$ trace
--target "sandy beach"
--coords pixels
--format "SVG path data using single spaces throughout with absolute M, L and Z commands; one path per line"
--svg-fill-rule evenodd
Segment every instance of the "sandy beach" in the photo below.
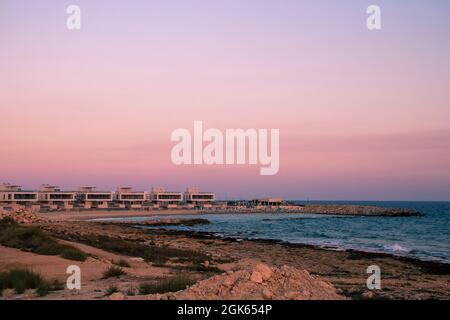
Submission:
M 289 299 L 296 289 L 288 287 L 295 282 L 283 278 L 276 283 L 265 282 L 255 283 L 248 279 L 242 284 L 238 284 L 238 277 L 251 278 L 253 268 L 259 264 L 267 265 L 278 276 L 292 274 L 293 279 L 301 279 L 305 283 L 311 283 L 307 295 L 296 298 L 328 299 L 448 299 L 450 292 L 450 266 L 442 263 L 428 262 L 382 254 L 367 253 L 354 251 L 333 251 L 311 246 L 286 244 L 273 241 L 255 241 L 223 239 L 207 234 L 162 230 L 146 230 L 125 224 L 89 221 L 95 218 L 145 216 L 150 212 L 129 211 L 125 212 L 91 212 L 81 212 L 39 214 L 46 221 L 34 224 L 63 243 L 72 245 L 90 255 L 87 260 L 80 263 L 53 256 L 45 256 L 0 246 L 0 269 L 5 270 L 15 267 L 29 267 L 48 279 L 56 279 L 64 283 L 66 278 L 65 269 L 69 265 L 78 263 L 83 271 L 83 285 L 81 290 L 71 291 L 67 289 L 51 292 L 41 299 L 111 299 L 111 288 L 122 299 L 165 299 L 168 295 L 139 294 L 139 288 L 144 283 L 181 275 L 190 277 L 194 289 L 178 293 L 171 298 L 195 299 L 207 294 L 211 298 L 258 298 Z M 379 265 L 383 272 L 382 289 L 370 291 L 366 288 L 367 267 L 374 264 Z M 118 277 L 104 279 L 102 273 L 120 259 L 128 261 L 129 267 L 124 268 L 125 274 Z M 31 292 L 18 296 L 6 291 L 6 298 L 38 298 Z M 159 253 L 147 259 L 143 252 L 145 248 L 157 249 Z M 223 286 L 234 274 L 235 291 Z M 217 285 L 217 290 L 212 293 L 205 288 Z M 255 295 L 258 289 L 261 284 L 261 294 Z M 267 295 L 262 294 L 268 285 L 270 289 L 265 291 Z M 285 287 L 279 288 L 280 283 L 285 283 Z

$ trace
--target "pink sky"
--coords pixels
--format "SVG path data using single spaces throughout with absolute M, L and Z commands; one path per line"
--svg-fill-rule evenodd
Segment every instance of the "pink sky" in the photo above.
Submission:
M 218 1 L 214 3 L 196 0 L 189 6 L 181 1 L 157 2 L 132 1 L 126 7 L 121 1 L 77 1 L 82 10 L 82 30 L 69 32 L 65 27 L 65 4 L 54 0 L 30 4 L 25 1 L 2 1 L 0 15 L 0 180 L 34 188 L 45 182 L 71 189 L 87 184 L 109 189 L 126 184 L 143 190 L 158 185 L 180 191 L 191 184 L 218 192 L 219 199 L 274 195 L 291 199 L 402 200 L 450 200 L 450 61 L 448 2 L 436 1 L 429 5 L 413 1 L 380 2 L 383 9 L 383 31 L 371 32 L 365 28 L 365 8 L 369 3 L 351 0 L 340 6 L 336 1 L 274 1 L 262 2 Z M 259 166 L 174 166 L 170 159 L 170 133 L 177 128 L 192 128 L 194 120 L 202 120 L 206 128 L 280 128 L 280 170 L 277 176 L 259 176 Z

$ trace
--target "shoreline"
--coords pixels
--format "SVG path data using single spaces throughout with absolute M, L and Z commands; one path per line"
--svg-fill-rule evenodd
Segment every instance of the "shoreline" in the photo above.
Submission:
M 41 213 L 38 214 L 50 220 L 63 221 L 88 221 L 103 223 L 114 223 L 126 225 L 132 227 L 139 224 L 125 221 L 112 221 L 108 219 L 145 218 L 146 217 L 150 218 L 170 216 L 178 216 L 182 219 L 183 216 L 204 216 L 206 219 L 208 215 L 215 214 L 228 214 L 226 213 L 208 213 L 193 209 L 170 209 L 168 210 L 147 211 L 139 210 L 131 210 L 121 211 L 101 210 L 57 212 Z M 294 246 L 297 245 L 314 247 L 320 249 L 333 251 L 358 252 L 362 254 L 385 255 L 398 258 L 417 260 L 417 261 L 435 263 L 446 265 L 450 265 L 450 262 L 429 259 L 425 259 L 417 257 L 385 252 L 370 251 L 352 248 L 332 247 L 333 246 L 325 247 L 318 244 L 296 243 L 278 239 L 259 239 L 243 238 L 228 236 L 219 236 L 220 232 L 184 231 L 167 229 L 163 227 L 155 227 L 152 229 L 164 230 L 170 232 L 183 232 L 195 234 L 195 235 L 202 234 L 214 237 L 220 239 L 232 239 L 239 241 L 238 239 L 249 241 L 266 241 Z M 264 212 L 259 212 L 259 214 L 276 215 L 276 213 Z M 230 214 L 251 214 L 253 213 L 241 212 L 239 213 L 227 213 Z M 294 215 L 307 213 L 285 213 Z M 372 216 L 361 216 L 370 218 Z
M 86 220 L 87 216 L 92 217 L 92 213 L 77 217 L 67 216 L 62 219 L 57 219 L 58 214 L 50 219 L 40 219 L 28 226 L 40 229 L 62 244 L 67 244 L 81 250 L 90 256 L 80 266 L 88 273 L 81 292 L 75 295 L 67 290 L 51 292 L 46 299 L 109 299 L 108 290 L 112 287 L 117 288 L 128 299 L 140 299 L 157 298 L 161 296 L 143 296 L 136 293 L 142 284 L 149 283 L 186 274 L 198 283 L 205 280 L 201 287 L 203 292 L 209 288 L 211 281 L 219 285 L 234 272 L 239 274 L 257 264 L 264 264 L 278 271 L 291 269 L 308 276 L 309 281 L 324 281 L 330 284 L 333 292 L 344 298 L 357 299 L 448 299 L 450 278 L 450 265 L 441 262 L 427 261 L 384 253 L 373 253 L 351 249 L 343 250 L 327 248 L 315 245 L 294 243 L 273 239 L 242 239 L 218 235 L 212 232 L 171 230 L 166 227 L 156 228 L 143 228 L 132 223 Z M 0 246 L 3 253 L 0 265 L 6 270 L 12 266 L 31 267 L 42 274 L 45 279 L 65 281 L 65 267 L 75 262 L 58 257 L 42 255 Z M 367 268 L 372 265 L 378 265 L 382 271 L 382 289 L 375 291 L 367 290 Z M 117 278 L 105 279 L 102 275 L 107 268 L 120 259 L 125 259 L 132 267 L 125 268 L 126 274 Z M 137 215 L 133 210 L 126 215 L 115 213 L 114 217 L 124 218 Z M 241 291 L 242 297 L 254 298 L 251 291 Z M 273 283 L 278 286 L 295 284 L 283 281 Z M 170 222 L 184 220 L 181 218 L 165 219 Z M 230 292 L 229 287 L 220 289 L 222 293 Z M 18 295 L 19 299 L 27 297 Z
M 75 209 L 48 211 L 37 211 L 37 213 L 51 218 L 55 218 L 59 219 L 68 217 L 79 220 L 80 218 L 105 218 L 135 216 L 155 216 L 178 215 L 198 215 L 221 214 L 290 214 L 295 215 L 310 214 L 355 217 L 416 217 L 425 216 L 420 212 L 412 209 L 388 207 L 369 205 L 345 204 L 333 204 L 287 204 L 275 206 L 233 206 L 202 208 L 181 207 L 177 208 L 161 208 L 157 209 L 148 207 L 144 207 L 132 209 L 118 208 L 91 209 L 73 208 Z
M 131 223 L 123 222 L 111 222 L 111 223 L 123 225 L 133 228 L 148 230 L 158 230 L 177 235 L 181 235 L 195 239 L 210 239 L 212 238 L 230 242 L 238 242 L 245 241 L 254 242 L 262 244 L 272 244 L 295 248 L 308 248 L 336 252 L 344 252 L 356 255 L 365 256 L 369 258 L 390 258 L 424 267 L 434 270 L 442 270 L 443 274 L 450 274 L 450 262 L 446 262 L 442 261 L 421 259 L 416 257 L 397 255 L 392 253 L 367 251 L 357 249 L 333 247 L 324 247 L 319 245 L 303 243 L 297 243 L 276 239 L 263 239 L 241 238 L 226 236 L 221 236 L 217 233 L 211 232 L 181 230 L 166 229 L 164 226 L 162 227 L 157 226 L 148 228 Z M 110 223 L 109 221 L 101 221 L 104 223 Z
M 285 240 L 269 238 L 267 239 L 257 239 L 241 237 L 225 236 L 221 236 L 219 232 L 196 231 L 167 229 L 166 226 L 156 226 L 152 227 L 150 224 L 147 229 L 144 223 L 142 224 L 125 221 L 112 221 L 108 219 L 119 219 L 149 217 L 147 218 L 170 216 L 180 216 L 180 218 L 187 215 L 200 216 L 205 216 L 206 219 L 208 215 L 217 213 L 198 213 L 194 214 L 189 211 L 176 214 L 172 213 L 178 210 L 174 210 L 169 213 L 161 214 L 150 214 L 142 213 L 139 215 L 133 215 L 134 211 L 130 212 L 124 215 L 94 214 L 90 214 L 86 216 L 79 217 L 78 221 L 88 221 L 104 223 L 113 223 L 125 225 L 131 227 L 139 226 L 138 228 L 146 229 L 161 230 L 169 232 L 176 232 L 183 233 L 187 236 L 193 235 L 196 236 L 201 235 L 220 239 L 237 241 L 242 240 L 250 241 L 269 242 L 276 244 L 281 244 L 291 246 L 308 246 L 324 250 L 336 251 L 353 252 L 362 254 L 381 255 L 386 255 L 391 257 L 427 263 L 432 263 L 441 264 L 445 266 L 450 266 L 450 262 L 443 261 L 436 259 L 429 259 L 417 257 L 410 255 L 404 255 L 387 252 L 364 250 L 353 248 L 348 248 L 328 246 L 322 246 L 318 244 L 314 244 L 290 242 Z M 249 213 L 235 213 L 238 214 L 251 214 Z M 263 214 L 273 214 L 271 213 L 260 213 Z M 366 218 L 371 216 L 362 216 Z
M 288 214 L 293 216 L 300 215 L 305 215 L 309 214 L 327 216 L 365 217 L 382 217 L 386 218 L 401 217 L 405 218 L 412 217 L 420 217 L 425 215 L 419 213 L 416 215 L 388 215 L 366 214 L 351 213 L 347 214 L 337 213 L 326 213 L 303 211 L 299 210 L 287 211 L 265 210 L 264 211 L 252 210 L 219 210 L 215 211 L 200 209 L 172 209 L 150 210 L 128 209 L 110 210 L 112 209 L 97 209 L 93 210 L 74 210 L 37 212 L 38 215 L 51 220 L 74 220 L 78 221 L 83 220 L 122 218 L 133 217 L 145 217 L 184 216 L 188 215 L 197 216 L 220 215 L 228 215 L 263 214 L 271 215 Z
M 258 261 L 274 267 L 279 267 L 286 265 L 302 270 L 306 270 L 309 274 L 320 277 L 334 285 L 340 294 L 350 299 L 448 299 L 450 276 L 450 265 L 439 262 L 427 261 L 381 253 L 371 253 L 355 250 L 333 250 L 312 245 L 286 243 L 276 240 L 257 239 L 247 240 L 238 240 L 234 238 L 218 237 L 211 233 L 169 230 L 162 228 L 147 229 L 126 224 L 112 222 L 78 221 L 45 222 L 41 227 L 58 238 L 78 243 L 91 245 L 96 242 L 89 242 L 90 237 L 105 235 L 109 237 L 125 239 L 134 243 L 150 243 L 159 247 L 172 248 L 179 250 L 191 250 L 211 256 L 209 265 L 217 266 L 221 268 L 248 260 Z M 366 267 L 376 264 L 380 266 L 383 276 L 383 285 L 382 290 L 375 292 L 368 291 L 366 285 L 367 276 Z

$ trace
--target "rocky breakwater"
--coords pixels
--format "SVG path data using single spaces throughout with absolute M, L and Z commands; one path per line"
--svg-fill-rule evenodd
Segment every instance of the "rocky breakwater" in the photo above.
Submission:
M 0 220 L 5 219 L 3 218 L 8 218 L 12 219 L 18 223 L 22 224 L 26 224 L 43 222 L 45 220 L 38 216 L 36 212 L 27 208 L 20 207 L 18 208 L 14 208 L 10 210 L 0 209 Z
M 256 265 L 242 269 L 230 270 L 223 274 L 215 276 L 199 282 L 185 290 L 172 293 L 148 295 L 147 299 L 152 300 L 156 299 L 169 300 L 173 299 L 182 300 L 231 300 L 235 299 L 242 300 L 340 300 L 345 298 L 336 293 L 335 287 L 327 281 L 311 275 L 307 271 L 288 266 L 276 267 L 271 267 L 262 263 L 257 263 Z
M 414 210 L 409 209 L 395 208 L 387 208 L 375 206 L 349 205 L 330 205 L 312 204 L 303 206 L 302 211 L 304 213 L 306 213 L 336 215 L 359 216 L 377 216 L 398 217 L 419 216 L 423 215 L 421 213 Z

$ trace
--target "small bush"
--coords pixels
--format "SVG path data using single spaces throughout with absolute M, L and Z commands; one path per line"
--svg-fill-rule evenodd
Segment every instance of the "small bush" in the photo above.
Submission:
M 6 228 L 13 226 L 17 226 L 19 225 L 13 218 L 9 217 L 4 217 L 4 218 L 0 220 L 0 230 Z
M 37 252 L 40 250 L 45 251 L 49 251 L 53 250 L 53 246 L 58 243 L 56 241 L 45 234 L 39 229 L 35 228 L 24 227 L 18 226 L 12 226 L 3 231 L 0 237 L 0 243 L 6 246 L 15 248 L 20 249 L 26 251 Z M 53 251 L 51 254 L 53 255 Z
M 13 220 L 9 218 L 0 219 L 0 244 L 9 247 L 44 255 L 61 255 L 61 257 L 72 260 L 83 261 L 86 259 L 87 255 L 81 251 L 71 246 L 58 243 L 56 239 L 55 239 L 38 228 L 20 226 Z
M 54 290 L 54 286 L 50 283 L 46 281 L 38 274 L 32 271 L 25 269 L 17 268 L 9 271 L 0 273 L 0 293 L 5 289 L 14 289 L 17 294 L 22 294 L 25 290 L 30 289 L 36 289 L 37 295 L 42 296 L 47 295 L 49 291 Z
M 113 264 L 117 265 L 117 266 L 129 268 L 130 266 L 130 264 L 125 259 L 121 259 L 117 261 L 113 261 Z
M 118 277 L 125 274 L 125 272 L 121 267 L 115 266 L 111 266 L 103 272 L 103 278 L 105 279 L 113 277 Z
M 49 293 L 51 289 L 49 284 L 46 283 L 41 285 L 36 289 L 36 292 L 40 297 L 45 296 Z
M 37 295 L 41 297 L 44 296 L 45 296 L 51 291 L 63 290 L 64 289 L 64 285 L 60 282 L 57 280 L 52 281 L 54 282 L 43 282 L 36 290 Z
M 145 283 L 140 285 L 139 292 L 142 295 L 171 292 L 174 292 L 186 289 L 186 287 L 193 285 L 196 281 L 192 278 L 184 275 L 180 276 L 177 276 L 169 278 L 164 278 L 159 280 L 154 283 Z
M 170 268 L 177 270 L 179 270 L 191 272 L 202 272 L 202 273 L 214 275 L 215 274 L 219 274 L 223 273 L 223 271 L 214 266 L 209 266 L 207 267 L 201 264 L 196 264 L 198 265 L 192 265 L 188 266 L 180 265 L 170 266 Z
M 106 292 L 106 295 L 109 296 L 113 294 L 114 293 L 118 292 L 118 288 L 114 286 L 112 286 L 108 288 Z
M 59 255 L 61 252 L 67 248 L 68 247 L 53 241 L 51 242 L 45 243 L 40 246 L 33 251 L 34 252 L 38 254 L 47 255 Z
M 66 259 L 78 261 L 84 261 L 86 260 L 88 255 L 80 250 L 76 248 L 67 246 L 65 249 L 62 250 L 61 254 L 61 257 Z
M 210 257 L 203 253 L 187 249 L 181 249 L 158 246 L 150 244 L 147 245 L 117 238 L 114 238 L 106 236 L 93 236 L 80 237 L 78 240 L 86 244 L 111 252 L 123 255 L 138 257 L 142 257 L 147 262 L 162 264 L 173 258 L 180 258 L 185 260 L 194 262 L 201 261 L 205 261 L 210 259 Z
M 167 263 L 169 259 L 169 258 L 163 255 L 156 255 L 150 251 L 146 251 L 142 256 L 145 262 L 150 263 L 152 263 L 152 265 L 163 265 Z
M 51 283 L 51 290 L 53 291 L 64 290 L 65 286 L 65 283 L 61 282 L 58 280 L 53 280 Z
M 127 289 L 126 294 L 128 296 L 135 296 L 136 294 L 136 289 L 132 287 L 131 287 Z

